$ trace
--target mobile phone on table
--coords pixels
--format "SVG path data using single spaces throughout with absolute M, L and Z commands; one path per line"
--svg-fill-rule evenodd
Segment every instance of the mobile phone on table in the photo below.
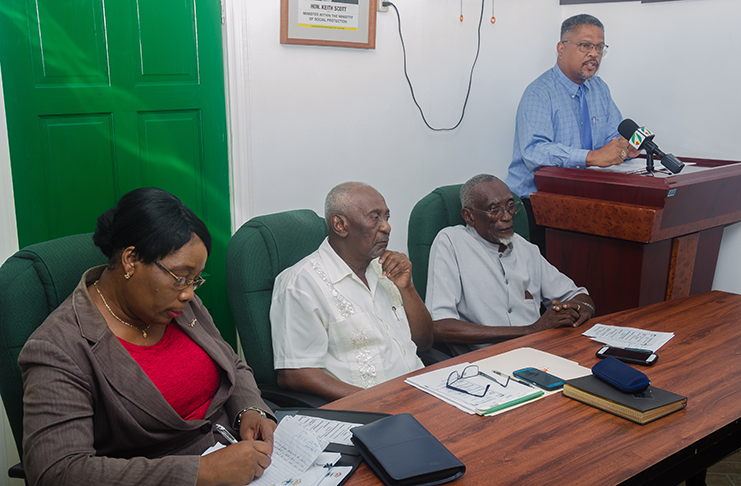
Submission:
M 595 354 L 599 358 L 603 358 L 611 356 L 625 362 L 647 366 L 653 365 L 658 360 L 658 355 L 649 350 L 622 348 L 608 346 L 604 346 Z
M 562 379 L 533 367 L 513 371 L 513 376 L 533 384 L 547 391 L 557 390 L 563 387 L 564 384 Z

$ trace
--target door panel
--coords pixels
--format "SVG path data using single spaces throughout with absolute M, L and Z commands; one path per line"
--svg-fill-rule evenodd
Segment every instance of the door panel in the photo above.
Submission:
M 118 195 L 117 191 L 112 144 L 113 137 L 111 116 L 107 114 L 58 117 L 40 117 L 43 173 L 44 178 L 43 185 L 48 191 L 45 195 L 48 218 L 48 234 L 74 234 L 94 231 L 96 218 L 101 214 L 91 201 L 99 201 L 109 206 L 114 205 Z M 85 170 L 87 184 L 84 198 L 72 197 L 70 192 L 79 188 L 79 170 Z M 97 161 L 97 164 L 79 164 L 88 158 Z
M 181 200 L 196 213 L 203 214 L 204 205 L 203 196 L 203 147 L 201 141 L 201 125 L 200 110 L 185 110 L 176 112 L 152 112 L 139 114 L 139 137 L 142 142 L 140 160 L 143 186 L 154 185 L 174 194 L 182 194 Z M 184 182 L 187 186 L 183 187 Z
M 196 12 L 193 4 L 183 5 L 183 0 L 163 0 L 156 2 L 139 0 L 137 4 L 137 28 L 135 34 L 138 38 L 137 60 L 140 67 L 137 79 L 137 85 L 164 83 L 177 83 L 194 84 L 198 82 L 198 45 Z
M 97 0 L 76 0 L 71 2 L 54 0 L 39 0 L 27 3 L 29 36 L 33 58 L 34 79 L 37 86 L 109 85 L 106 41 L 101 2 Z
M 197 292 L 213 315 L 226 340 L 234 345 L 236 341 L 226 296 L 224 261 L 230 230 L 227 141 L 221 42 L 221 12 L 219 0 L 63 0 L 3 0 L 0 18 L 0 48 L 20 246 L 94 229 L 96 218 L 122 195 L 136 187 L 158 186 L 176 195 L 205 221 L 215 241 L 207 267 L 210 281 Z

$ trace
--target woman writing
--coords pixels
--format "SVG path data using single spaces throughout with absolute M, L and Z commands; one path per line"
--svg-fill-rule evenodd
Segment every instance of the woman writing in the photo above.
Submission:
M 194 290 L 205 282 L 201 277 L 211 246 L 211 238 L 203 222 L 177 198 L 160 189 L 146 188 L 132 191 L 99 218 L 93 241 L 109 259 L 108 265 L 88 270 L 70 297 L 32 334 L 18 358 L 24 377 L 24 464 L 30 485 L 244 485 L 263 472 L 270 462 L 275 424 L 257 388 L 250 368 L 240 360 L 221 336 Z M 217 441 L 212 427 L 219 423 L 243 440 L 206 456 L 200 455 Z

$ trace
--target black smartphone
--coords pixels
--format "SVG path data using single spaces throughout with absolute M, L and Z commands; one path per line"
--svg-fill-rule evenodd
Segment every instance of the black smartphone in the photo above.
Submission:
M 603 358 L 611 356 L 625 362 L 647 366 L 653 365 L 658 359 L 658 355 L 648 350 L 616 348 L 618 347 L 603 346 L 595 355 L 599 358 Z
M 542 371 L 536 368 L 526 368 L 514 371 L 513 376 L 533 384 L 547 391 L 559 390 L 564 384 L 562 379 L 548 373 Z

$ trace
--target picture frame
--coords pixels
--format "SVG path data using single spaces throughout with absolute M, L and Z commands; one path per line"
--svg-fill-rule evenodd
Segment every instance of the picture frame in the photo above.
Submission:
M 290 44 L 375 49 L 376 25 L 376 10 L 377 0 L 281 0 L 281 15 L 280 38 L 281 44 Z

